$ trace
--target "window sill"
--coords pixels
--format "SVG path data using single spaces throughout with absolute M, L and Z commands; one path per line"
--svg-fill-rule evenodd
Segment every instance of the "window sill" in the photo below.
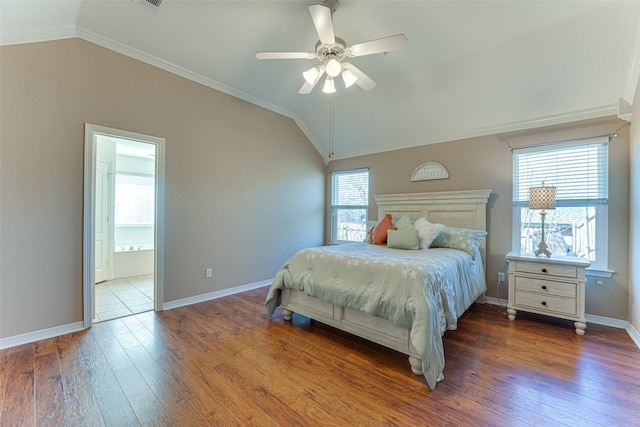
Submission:
M 587 268 L 585 272 L 586 275 L 589 276 L 594 277 L 611 278 L 615 271 L 610 270 L 606 270 L 594 269 Z

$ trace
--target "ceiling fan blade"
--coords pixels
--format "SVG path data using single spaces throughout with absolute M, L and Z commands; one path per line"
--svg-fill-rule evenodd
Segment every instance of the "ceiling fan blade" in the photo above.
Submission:
M 347 48 L 346 52 L 348 57 L 355 57 L 387 52 L 406 48 L 408 44 L 408 38 L 403 34 L 396 35 L 361 43 L 353 45 Z
M 315 53 L 297 52 L 259 52 L 254 55 L 258 59 L 312 59 L 316 57 Z
M 325 67 L 323 66 L 321 67 L 320 68 L 319 73 L 312 84 L 309 84 L 309 83 L 305 81 L 305 82 L 298 92 L 300 94 L 309 94 L 315 87 L 325 72 Z
M 335 45 L 335 38 L 332 20 L 332 13 L 330 8 L 323 5 L 317 4 L 309 6 L 309 10 L 317 32 L 320 40 L 323 45 Z
M 300 94 L 308 94 L 312 91 L 315 86 L 315 84 L 313 85 L 311 85 L 305 81 L 303 85 L 298 92 Z
M 357 77 L 356 84 L 360 86 L 363 90 L 368 91 L 374 89 L 378 84 L 374 81 L 363 72 L 351 63 L 343 63 L 343 68 L 348 70 Z

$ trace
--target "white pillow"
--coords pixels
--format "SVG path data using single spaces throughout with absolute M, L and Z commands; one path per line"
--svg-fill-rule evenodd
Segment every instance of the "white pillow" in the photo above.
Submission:
M 430 247 L 431 243 L 445 226 L 442 224 L 434 224 L 427 221 L 423 216 L 414 222 L 414 228 L 418 231 L 419 239 L 419 249 L 426 249 Z

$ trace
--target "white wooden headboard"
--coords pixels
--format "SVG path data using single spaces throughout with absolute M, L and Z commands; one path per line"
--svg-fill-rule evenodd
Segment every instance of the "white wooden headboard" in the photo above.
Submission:
M 481 230 L 486 230 L 486 208 L 491 190 L 471 190 L 440 192 L 373 195 L 378 207 L 378 219 L 382 218 L 388 213 L 392 214 L 394 222 L 408 213 L 413 221 L 423 216 L 430 222 L 444 224 L 448 226 Z M 486 239 L 484 239 L 480 246 L 481 255 L 486 268 Z

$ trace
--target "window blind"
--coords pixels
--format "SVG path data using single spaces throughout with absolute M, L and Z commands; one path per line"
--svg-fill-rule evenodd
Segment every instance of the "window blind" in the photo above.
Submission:
M 356 170 L 333 172 L 332 181 L 333 190 L 332 191 L 332 206 L 368 206 L 369 184 L 369 176 L 368 169 L 359 169 Z
M 540 186 L 543 181 L 546 186 L 556 186 L 556 206 L 600 205 L 608 203 L 608 138 L 600 138 L 596 143 L 578 144 L 559 144 L 551 147 L 539 148 L 535 151 L 523 150 L 514 150 L 513 173 L 514 190 L 513 199 L 514 206 L 529 206 L 529 188 Z
M 155 181 L 154 176 L 140 175 L 117 173 L 115 185 L 115 225 L 153 225 L 155 217 Z

